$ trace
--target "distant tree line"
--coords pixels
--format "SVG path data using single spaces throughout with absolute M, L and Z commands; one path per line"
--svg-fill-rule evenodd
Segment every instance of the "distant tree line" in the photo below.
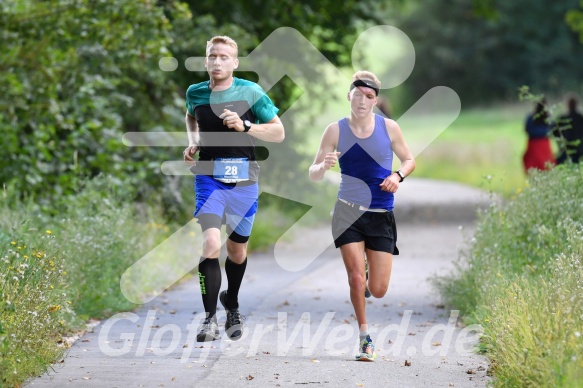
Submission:
M 453 88 L 461 97 L 464 106 L 508 100 L 516 101 L 519 87 L 528 84 L 532 89 L 547 94 L 559 94 L 568 91 L 580 92 L 583 87 L 583 46 L 578 38 L 577 31 L 583 39 L 583 20 L 578 0 L 559 0 L 552 2 L 540 0 L 518 0 L 512 1 L 490 0 L 430 0 L 416 2 L 408 16 L 397 25 L 413 40 L 416 52 L 416 65 L 407 85 L 411 98 L 415 98 L 434 85 L 445 85 Z

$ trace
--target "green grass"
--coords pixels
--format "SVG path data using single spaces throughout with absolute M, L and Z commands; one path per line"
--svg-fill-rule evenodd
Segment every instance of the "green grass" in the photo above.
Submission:
M 63 198 L 62 204 L 55 204 L 58 216 L 43 215 L 34 201 L 23 201 L 6 189 L 0 196 L 0 309 L 0 386 L 16 386 L 32 376 L 40 374 L 63 355 L 67 345 L 62 340 L 71 330 L 75 330 L 89 317 L 104 317 L 118 311 L 131 310 L 136 306 L 125 298 L 120 289 L 120 279 L 123 272 L 169 234 L 171 228 L 165 226 L 155 211 L 143 212 L 133 204 L 124 202 L 124 196 L 111 191 L 108 178 L 101 177 L 87 183 L 78 195 Z
M 508 196 L 525 185 L 525 177 L 522 161 L 522 156 L 526 147 L 527 138 L 523 127 L 528 108 L 521 105 L 503 106 L 462 111 L 459 117 L 444 131 L 416 158 L 417 166 L 414 176 L 454 181 L 494 191 Z M 414 142 L 425 134 L 421 128 L 402 128 L 408 142 Z
M 66 320 L 72 316 L 67 284 L 68 276 L 63 257 L 50 231 L 41 230 L 38 224 L 19 223 L 11 232 L 4 229 L 0 230 L 0 291 L 2 295 L 0 306 L 0 385 L 15 386 L 29 376 L 41 372 L 56 359 L 62 356 L 65 349 L 57 344 L 67 326 Z M 2 208 L 2 220 L 13 219 L 18 214 Z
M 505 205 L 492 206 L 481 216 L 469 250 L 457 264 L 457 269 L 452 274 L 435 279 L 436 284 L 449 304 L 461 310 L 467 321 L 481 323 L 485 333 L 482 346 L 492 363 L 496 386 L 547 386 L 570 387 L 580 386 L 583 378 L 583 267 L 580 262 L 583 257 L 583 172 L 580 166 L 567 165 L 556 168 L 551 172 L 537 172 L 530 175 L 529 183 Z

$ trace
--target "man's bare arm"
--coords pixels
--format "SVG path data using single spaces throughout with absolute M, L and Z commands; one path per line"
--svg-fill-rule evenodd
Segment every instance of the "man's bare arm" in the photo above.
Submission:
M 188 147 L 183 152 L 185 162 L 194 162 L 194 156 L 198 150 L 199 138 L 198 125 L 195 117 L 190 115 L 187 111 L 185 118 L 187 133 L 189 143 Z
M 245 132 L 248 134 L 263 141 L 281 143 L 285 137 L 284 127 L 279 117 L 277 115 L 266 123 L 258 124 L 252 123 L 248 132 Z M 219 117 L 223 119 L 223 123 L 228 127 L 240 132 L 244 132 L 245 128 L 243 121 L 236 112 L 225 109 Z

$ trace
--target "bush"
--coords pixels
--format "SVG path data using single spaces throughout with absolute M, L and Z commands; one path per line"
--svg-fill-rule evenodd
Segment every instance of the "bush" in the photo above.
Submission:
M 454 274 L 434 279 L 447 302 L 461 309 L 467 320 L 483 324 L 485 331 L 483 346 L 491 359 L 498 386 L 532 385 L 537 386 L 574 386 L 581 378 L 583 346 L 581 335 L 583 324 L 583 269 L 580 262 L 583 252 L 583 176 L 579 165 L 558 166 L 550 172 L 533 172 L 529 177 L 529 185 L 504 206 L 493 205 L 481 215 L 469 252 L 459 261 Z
M 72 300 L 74 309 L 82 318 L 107 316 L 117 311 L 125 311 L 133 309 L 135 305 L 128 301 L 122 293 L 120 287 L 120 279 L 124 271 L 170 233 L 170 227 L 160 221 L 161 217 L 156 215 L 155 206 L 151 206 L 144 214 L 137 214 L 138 207 L 132 202 L 127 202 L 125 192 L 115 189 L 111 182 L 114 178 L 101 176 L 88 182 L 77 195 L 70 196 L 62 206 L 63 210 L 60 215 L 50 220 L 58 231 L 57 240 L 67 260 L 67 265 L 71 273 L 69 281 L 76 297 Z
M 63 338 L 89 317 L 102 317 L 121 311 L 132 309 L 135 305 L 126 299 L 120 289 L 120 279 L 124 271 L 167 236 L 171 228 L 160 221 L 160 206 L 152 205 L 147 211 L 126 200 L 123 192 L 113 190 L 110 177 L 101 176 L 87 182 L 81 182 L 79 194 L 62 198 L 60 203 L 53 203 L 54 217 L 39 211 L 39 203 L 18 200 L 20 193 L 6 190 L 0 198 L 0 292 L 2 296 L 0 304 L 0 385 L 16 386 L 27 378 L 41 373 L 62 356 L 67 344 Z

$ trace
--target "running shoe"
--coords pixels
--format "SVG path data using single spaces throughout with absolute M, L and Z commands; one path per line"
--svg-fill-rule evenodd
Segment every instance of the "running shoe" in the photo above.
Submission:
M 243 322 L 245 318 L 240 314 L 238 309 L 227 309 L 226 304 L 227 290 L 220 292 L 219 299 L 226 312 L 227 319 L 225 325 L 225 331 L 228 337 L 232 340 L 237 340 L 241 338 L 243 329 Z
M 220 339 L 219 331 L 218 329 L 218 325 L 215 318 L 206 318 L 200 327 L 197 336 L 197 342 L 205 342 L 212 341 Z
M 371 362 L 375 360 L 376 356 L 376 354 L 374 351 L 374 345 L 371 340 L 370 336 L 368 336 L 360 342 L 360 354 L 356 356 L 356 360 L 359 361 L 367 361 Z

